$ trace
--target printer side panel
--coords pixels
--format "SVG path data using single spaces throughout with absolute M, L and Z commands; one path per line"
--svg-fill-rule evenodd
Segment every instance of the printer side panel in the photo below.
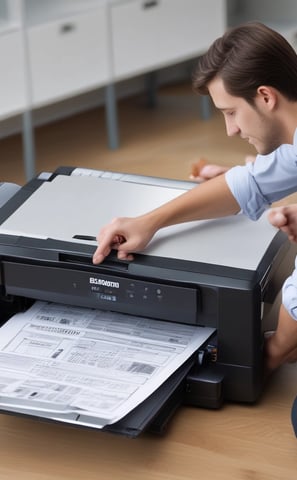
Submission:
M 219 323 L 217 332 L 218 338 L 218 348 L 216 368 L 224 374 L 224 398 L 236 401 L 252 402 L 257 399 L 262 389 L 263 371 L 263 343 L 261 329 L 261 306 L 262 300 L 260 287 L 256 285 L 253 290 L 232 289 L 224 288 L 219 291 L 218 299 L 220 312 L 218 321 Z

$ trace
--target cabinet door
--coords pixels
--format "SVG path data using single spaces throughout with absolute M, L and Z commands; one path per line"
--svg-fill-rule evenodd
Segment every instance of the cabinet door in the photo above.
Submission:
M 1 69 L 0 107 L 0 118 L 3 118 L 17 114 L 23 111 L 26 105 L 26 93 L 24 69 L 24 62 L 22 42 L 22 37 L 20 32 L 11 32 L 0 35 L 0 47 Z
M 47 102 L 57 100 L 106 84 L 109 78 L 109 61 L 108 56 L 106 11 L 103 7 L 90 12 L 51 23 L 33 27 L 28 30 L 29 58 L 32 78 L 32 87 L 33 105 L 37 106 Z
M 129 0 L 111 5 L 111 16 L 113 55 L 114 63 L 113 67 L 115 78 L 119 78 L 175 63 L 195 56 L 206 50 L 212 41 L 223 33 L 226 25 L 225 18 L 225 0 Z

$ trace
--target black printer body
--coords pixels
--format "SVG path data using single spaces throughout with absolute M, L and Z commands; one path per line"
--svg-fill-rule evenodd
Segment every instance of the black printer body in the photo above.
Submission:
M 94 238 L 100 227 L 114 216 L 135 215 L 154 207 L 192 187 L 191 183 L 156 178 L 64 167 L 51 174 L 41 174 L 9 197 L 0 208 L 0 303 L 2 323 L 14 314 L 28 307 L 35 299 L 95 308 L 156 319 L 214 328 L 215 333 L 186 364 L 142 405 L 116 425 L 107 426 L 107 430 L 134 436 L 147 429 L 161 431 L 175 409 L 181 403 L 209 408 L 218 408 L 223 401 L 256 402 L 263 388 L 263 332 L 274 328 L 279 304 L 279 294 L 283 281 L 291 272 L 296 251 L 283 234 L 273 229 L 265 218 L 253 223 L 242 215 L 204 222 L 197 222 L 169 228 L 156 237 L 144 252 L 136 254 L 133 262 L 119 261 L 113 252 L 101 265 L 93 265 L 92 256 L 96 246 Z

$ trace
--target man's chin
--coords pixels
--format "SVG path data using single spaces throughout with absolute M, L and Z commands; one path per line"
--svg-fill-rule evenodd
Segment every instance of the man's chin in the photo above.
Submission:
M 257 147 L 256 145 L 253 145 L 257 153 L 257 154 L 262 155 L 264 156 L 269 154 L 273 152 L 275 150 L 273 149 L 269 149 L 261 147 Z

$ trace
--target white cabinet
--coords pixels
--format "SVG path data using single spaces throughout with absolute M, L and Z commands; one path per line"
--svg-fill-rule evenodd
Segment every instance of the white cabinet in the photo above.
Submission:
M 172 65 L 197 56 L 208 48 L 210 43 L 226 29 L 226 0 L 0 0 L 0 50 L 1 66 L 0 119 L 23 112 L 23 128 L 25 165 L 28 179 L 34 174 L 34 147 L 32 110 L 104 86 L 107 124 L 108 141 L 110 148 L 118 148 L 117 131 L 116 98 L 114 84 L 124 79 Z
M 1 34 L 0 35 L 0 47 L 1 69 L 0 107 L 0 118 L 4 118 L 10 116 L 21 113 L 26 107 L 26 87 L 24 69 L 24 63 L 22 35 L 19 31 L 11 31 Z
M 281 2 L 277 0 L 249 0 L 248 2 L 245 0 L 228 0 L 229 25 L 235 25 L 249 21 L 259 21 L 264 23 L 282 34 L 291 44 L 297 51 L 297 4 L 296 0 L 282 0 Z
M 22 21 L 21 18 L 21 12 L 22 0 L 0 0 L 0 32 L 2 33 L 17 29 L 20 29 Z
M 0 119 L 20 113 L 26 108 L 26 88 L 24 66 L 23 38 L 21 28 L 21 4 L 19 0 L 0 0 L 0 48 L 1 70 L 0 107 Z
M 64 99 L 130 77 L 176 63 L 194 57 L 204 51 L 213 39 L 223 33 L 225 26 L 225 0 L 0 0 L 0 48 L 2 72 L 2 79 L 0 97 L 0 117 L 22 111 L 28 104 L 31 109 Z
M 113 74 L 115 79 L 119 79 L 182 61 L 197 55 L 204 51 L 215 38 L 223 33 L 225 29 L 225 0 L 129 0 L 123 1 L 115 0 L 110 2 L 111 28 L 113 60 Z
M 28 31 L 28 53 L 31 71 L 32 87 L 32 103 L 36 106 L 89 90 L 107 84 L 110 80 L 109 58 L 108 54 L 106 10 L 100 7 L 87 13 L 66 17 L 61 20 L 30 27 Z

